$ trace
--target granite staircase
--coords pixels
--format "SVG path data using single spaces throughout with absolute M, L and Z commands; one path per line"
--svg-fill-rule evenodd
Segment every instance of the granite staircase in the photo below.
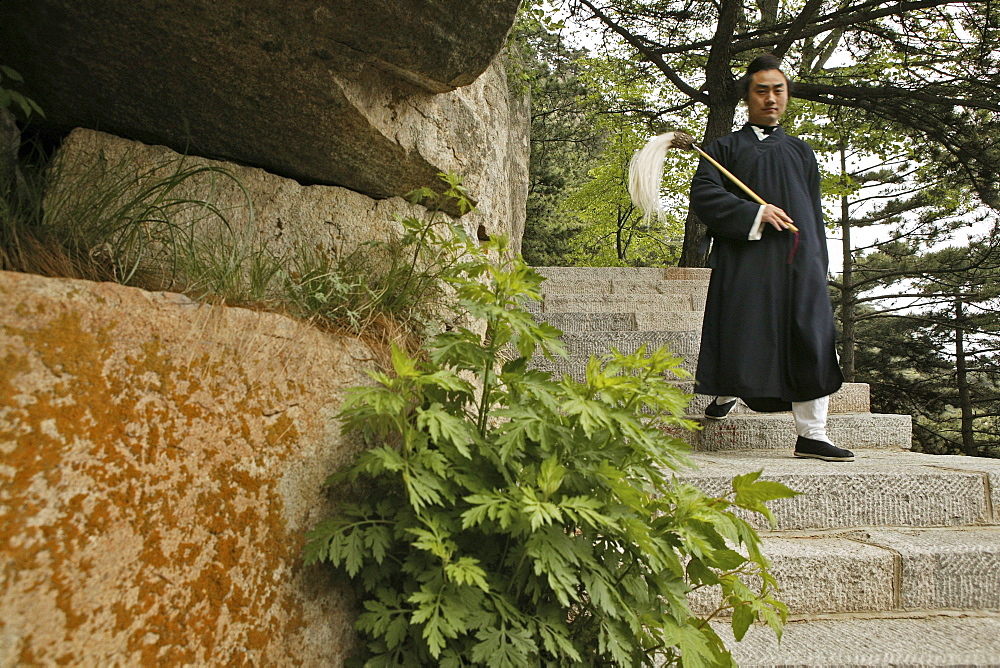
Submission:
M 855 463 L 833 463 L 792 457 L 795 434 L 791 414 L 755 414 L 740 403 L 725 421 L 706 421 L 701 417 L 710 397 L 695 396 L 689 411 L 704 429 L 685 436 L 692 444 L 698 469 L 684 477 L 711 493 L 725 493 L 733 476 L 755 470 L 804 494 L 770 504 L 777 522 L 773 528 L 755 518 L 790 614 L 780 645 L 767 627 L 755 625 L 738 644 L 725 623 L 717 626 L 740 666 L 977 666 L 1000 666 L 1000 460 L 910 453 L 910 416 L 871 414 L 867 385 L 847 384 L 832 398 L 828 431 L 833 441 L 856 452 Z M 569 359 L 539 362 L 540 368 L 581 377 L 589 355 L 606 353 L 611 346 L 630 353 L 643 344 L 666 345 L 685 358 L 684 367 L 694 372 L 709 270 L 674 268 L 538 268 L 547 279 L 535 315 L 563 330 Z

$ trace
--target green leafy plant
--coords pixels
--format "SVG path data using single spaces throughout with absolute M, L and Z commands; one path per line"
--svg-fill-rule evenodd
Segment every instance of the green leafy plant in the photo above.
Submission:
M 454 236 L 451 225 L 435 210 L 427 220 L 415 217 L 400 218 L 401 234 L 386 240 L 367 241 L 342 253 L 326 252 L 309 248 L 300 249 L 289 258 L 283 296 L 291 313 L 330 328 L 337 328 L 374 335 L 377 329 L 391 329 L 386 338 L 400 339 L 400 333 L 419 336 L 430 329 L 439 328 L 449 316 L 445 304 L 451 295 L 442 277 L 453 271 L 465 247 L 465 239 Z M 460 177 L 454 174 L 442 174 L 444 197 L 459 201 L 460 208 L 468 205 Z M 425 201 L 442 195 L 425 188 L 411 194 L 412 201 Z
M 716 498 L 676 479 L 672 472 L 688 464 L 685 445 L 671 433 L 693 426 L 683 418 L 688 398 L 669 380 L 684 375 L 679 359 L 664 349 L 590 359 L 583 383 L 531 369 L 533 354 L 561 355 L 558 329 L 535 321 L 523 307 L 524 299 L 538 299 L 542 278 L 496 239 L 481 247 L 455 228 L 466 251 L 444 276 L 456 292 L 455 312 L 485 322 L 485 333 L 458 326 L 430 338 L 421 354 L 411 356 L 394 346 L 391 373 L 372 372 L 373 385 L 354 389 L 342 406 L 343 429 L 361 435 L 369 446 L 349 468 L 332 476 L 327 483 L 352 499 L 307 534 L 306 563 L 329 562 L 350 579 L 363 608 L 356 625 L 365 641 L 359 660 L 367 666 L 417 666 L 644 665 L 735 666 L 709 619 L 728 610 L 737 639 L 760 617 L 779 633 L 787 610 L 774 596 L 774 583 L 756 533 L 736 509 L 769 514 L 765 502 L 795 494 L 779 483 L 760 481 L 757 473 L 735 478 L 729 496 Z M 718 606 L 702 618 L 693 613 L 686 597 L 695 589 L 716 586 L 722 594 Z
M 13 107 L 20 109 L 25 118 L 29 118 L 33 112 L 43 117 L 46 115 L 36 102 L 17 91 L 9 88 L 4 83 L 5 79 L 14 82 L 18 84 L 23 83 L 23 77 L 14 69 L 4 65 L 0 65 L 0 107 L 5 109 Z

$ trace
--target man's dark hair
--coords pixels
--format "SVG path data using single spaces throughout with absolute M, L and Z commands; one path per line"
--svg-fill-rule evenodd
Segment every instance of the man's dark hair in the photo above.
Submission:
M 792 83 L 787 74 L 781 70 L 781 60 L 772 54 L 762 54 L 753 59 L 747 67 L 745 75 L 739 79 L 738 84 L 741 93 L 742 99 L 746 100 L 749 95 L 750 84 L 753 76 L 756 72 L 770 70 L 779 70 L 785 78 L 788 85 L 789 96 L 791 93 Z

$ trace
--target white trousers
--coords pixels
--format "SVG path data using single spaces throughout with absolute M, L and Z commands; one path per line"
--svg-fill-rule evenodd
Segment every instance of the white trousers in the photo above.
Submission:
M 815 440 L 830 442 L 826 430 L 829 401 L 829 395 L 812 400 L 801 402 L 792 402 L 792 411 L 798 436 Z M 724 404 L 737 398 L 722 396 L 718 398 L 718 404 Z

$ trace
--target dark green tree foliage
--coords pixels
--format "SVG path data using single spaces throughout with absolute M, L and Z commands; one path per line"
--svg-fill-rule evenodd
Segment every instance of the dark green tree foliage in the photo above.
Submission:
M 602 151 L 603 137 L 594 120 L 597 110 L 597 97 L 581 77 L 581 63 L 585 56 L 584 52 L 568 47 L 557 31 L 557 26 L 547 22 L 543 14 L 528 7 L 521 13 L 511 45 L 511 52 L 523 81 L 531 93 L 531 133 L 527 213 L 522 244 L 522 256 L 532 266 L 561 266 L 569 264 L 570 241 L 584 223 L 560 206 L 568 191 L 586 181 L 588 171 Z
M 983 240 L 975 240 L 967 247 L 951 247 L 919 254 L 908 244 L 886 245 L 880 253 L 867 257 L 859 273 L 865 278 L 903 287 L 892 290 L 896 308 L 865 309 L 858 319 L 858 379 L 872 384 L 873 403 L 881 410 L 913 414 L 915 447 L 926 452 L 1000 457 L 1000 248 L 993 235 Z
M 840 199 L 827 219 L 837 222 L 842 238 L 843 271 L 831 284 L 841 327 L 841 363 L 847 380 L 870 382 L 876 411 L 913 414 L 915 447 L 926 452 L 978 454 L 995 453 L 995 438 L 991 434 L 997 391 L 993 379 L 989 326 L 996 305 L 990 281 L 981 278 L 992 273 L 995 250 L 991 243 L 979 241 L 966 248 L 939 248 L 971 224 L 986 225 L 994 217 L 979 201 L 967 182 L 956 181 L 937 165 L 922 163 L 919 149 L 895 123 L 873 124 L 855 110 L 840 108 L 826 124 L 801 123 L 817 150 L 838 156 L 839 169 L 825 175 L 823 191 Z M 869 241 L 858 245 L 856 232 L 862 232 Z M 957 275 L 964 284 L 955 287 Z
M 824 174 L 823 191 L 829 198 L 836 197 L 836 204 L 827 211 L 827 221 L 840 232 L 842 272 L 831 284 L 835 289 L 833 297 L 841 327 L 841 361 L 845 376 L 850 383 L 855 380 L 855 324 L 859 316 L 856 312 L 862 306 L 879 309 L 888 285 L 880 272 L 864 272 L 866 257 L 877 257 L 880 249 L 892 250 L 902 244 L 916 252 L 945 242 L 977 215 L 977 199 L 967 186 L 954 183 L 938 170 L 929 168 L 917 160 L 912 145 L 898 126 L 891 124 L 871 124 L 854 110 L 840 109 L 829 122 L 820 124 L 807 121 L 798 123 L 817 150 L 836 157 L 835 168 Z
M 530 369 L 533 353 L 559 354 L 558 330 L 534 321 L 522 307 L 523 299 L 537 299 L 542 278 L 517 258 L 494 264 L 455 227 L 463 262 L 449 278 L 457 293 L 458 309 L 486 322 L 485 335 L 459 327 L 433 337 L 420 358 L 393 351 L 393 373 L 373 373 L 374 385 L 356 389 L 343 404 L 344 428 L 363 437 L 370 446 L 353 465 L 330 480 L 350 501 L 310 532 L 306 562 L 329 561 L 350 578 L 363 610 L 356 626 L 363 636 L 362 658 L 366 666 L 491 666 L 500 667 L 596 665 L 646 666 L 680 664 L 688 668 L 735 665 L 707 618 L 730 609 L 734 634 L 740 639 L 755 619 L 765 620 L 779 632 L 786 608 L 773 597 L 773 581 L 756 532 L 734 509 L 770 514 L 763 502 L 795 494 L 782 485 L 758 479 L 759 472 L 736 477 L 730 494 L 717 499 L 672 478 L 670 471 L 684 465 L 684 444 L 672 434 L 689 426 L 683 418 L 687 399 L 668 379 L 682 374 L 680 360 L 664 349 L 592 358 L 583 383 Z M 702 619 L 693 614 L 686 597 L 691 590 L 718 585 L 718 608 Z M 494 240 L 485 250 L 492 257 L 505 257 L 503 246 Z M 448 244 L 447 237 L 429 234 L 429 241 Z
M 551 22 L 540 9 L 529 3 L 523 11 L 511 46 L 532 94 L 531 162 L 526 226 L 522 248 L 525 259 L 533 265 L 646 266 L 676 263 L 683 224 L 672 217 L 664 221 L 643 220 L 641 212 L 631 203 L 627 188 L 627 170 L 632 154 L 661 123 L 648 108 L 652 79 L 632 64 L 613 59 L 596 58 L 586 51 L 567 47 L 560 24 Z
M 986 205 L 1000 206 L 996 176 L 1000 168 L 1000 52 L 995 47 L 1000 27 L 1000 7 L 990 0 L 910 0 L 888 4 L 877 0 L 807 0 L 785 5 L 772 0 L 704 2 L 700 0 L 562 0 L 561 5 L 633 52 L 641 68 L 654 69 L 665 84 L 664 94 L 650 104 L 665 112 L 698 105 L 707 109 L 703 142 L 708 142 L 732 130 L 740 97 L 736 81 L 744 65 L 757 54 L 770 51 L 786 59 L 786 69 L 798 80 L 792 94 L 800 99 L 821 103 L 830 109 L 850 108 L 872 123 L 893 123 L 919 144 L 922 159 L 972 187 Z M 704 265 L 701 244 L 705 228 L 689 218 L 681 265 Z

